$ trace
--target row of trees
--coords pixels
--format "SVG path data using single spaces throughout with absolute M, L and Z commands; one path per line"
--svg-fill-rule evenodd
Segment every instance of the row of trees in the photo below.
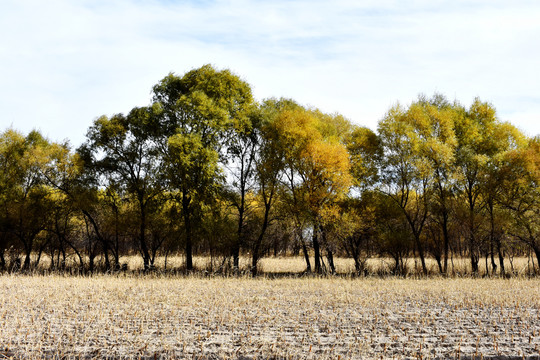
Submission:
M 304 254 L 307 271 L 335 272 L 334 255 L 353 257 L 358 272 L 362 271 L 369 256 L 391 256 L 396 274 L 404 270 L 404 259 L 411 256 L 419 258 L 422 272 L 428 274 L 427 257 L 436 259 L 440 273 L 448 273 L 450 256 L 469 257 L 473 274 L 478 272 L 481 256 L 490 262 L 492 272 L 505 273 L 505 257 L 533 252 L 540 264 L 540 138 L 528 138 L 511 125 L 498 120 L 493 106 L 478 99 L 468 108 L 438 95 L 428 98 L 422 96 L 408 107 L 397 105 L 391 108 L 379 123 L 377 132 L 354 125 L 338 114 L 326 114 L 285 99 L 254 102 L 249 85 L 227 70 L 219 71 L 207 65 L 180 76 L 170 74 L 154 86 L 150 105 L 112 116 L 98 118 L 89 129 L 85 143 L 73 152 L 68 143 L 52 143 L 34 130 L 26 136 L 10 128 L 0 135 L 0 267 L 31 269 L 47 253 L 51 268 L 63 268 L 70 259 L 87 271 L 120 269 L 120 256 L 139 252 L 146 270 L 153 268 L 156 256 L 182 252 L 186 257 L 185 268 L 193 271 L 193 254 L 206 254 L 231 258 L 234 271 L 238 271 L 240 254 L 251 255 L 251 271 L 255 276 L 260 256 L 271 253 Z

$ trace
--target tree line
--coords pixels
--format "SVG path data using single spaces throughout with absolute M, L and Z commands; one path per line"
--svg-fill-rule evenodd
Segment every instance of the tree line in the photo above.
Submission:
M 25 135 L 11 128 L 0 133 L 0 269 L 33 270 L 46 255 L 52 269 L 64 269 L 70 261 L 86 272 L 119 270 L 121 255 L 140 254 L 146 271 L 153 268 L 157 256 L 181 253 L 185 256 L 185 271 L 194 270 L 193 255 L 200 254 L 231 259 L 232 270 L 238 272 L 241 254 L 251 258 L 250 272 L 256 276 L 260 257 L 272 254 L 303 255 L 307 272 L 335 272 L 334 256 L 354 258 L 356 273 L 364 272 L 367 258 L 380 256 L 393 258 L 392 272 L 402 274 L 408 257 L 419 258 L 422 273 L 429 274 L 426 259 L 436 259 L 440 274 L 448 274 L 451 257 L 468 258 L 472 273 L 478 273 L 481 258 L 493 274 L 506 274 L 505 260 L 531 253 L 540 265 L 540 137 L 529 138 L 512 125 L 498 119 L 493 106 L 476 98 L 468 108 L 437 93 L 430 98 L 421 96 L 409 106 L 393 105 L 379 122 L 377 130 L 355 125 L 339 114 L 327 114 L 285 98 L 255 102 L 249 85 L 232 72 L 207 65 L 181 75 L 169 74 L 153 87 L 150 106 L 133 108 L 129 113 L 98 117 L 88 129 L 85 142 L 75 150 L 67 143 L 51 142 L 35 130 Z

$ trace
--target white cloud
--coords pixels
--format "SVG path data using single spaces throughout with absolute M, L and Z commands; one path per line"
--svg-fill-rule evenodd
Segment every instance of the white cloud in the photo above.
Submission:
M 330 112 L 338 111 L 358 123 L 375 127 L 390 105 L 397 101 L 408 103 L 420 93 L 432 94 L 436 90 L 467 104 L 476 96 L 494 103 L 503 119 L 518 123 L 525 131 L 536 134 L 540 110 L 534 103 L 516 100 L 537 95 L 540 89 L 537 67 L 540 57 L 536 42 L 540 35 L 540 4 L 530 1 L 505 2 L 501 1 L 415 1 L 406 3 L 395 1 L 249 1 L 245 0 L 188 2 L 137 0 L 100 1 L 38 0 L 4 0 L 0 10 L 0 74 L 3 86 L 0 90 L 1 127 L 13 126 L 26 132 L 35 126 L 56 140 L 68 138 L 78 145 L 94 117 L 125 111 L 149 103 L 151 87 L 170 71 L 181 73 L 206 63 L 233 70 L 252 85 L 258 98 L 287 96 Z

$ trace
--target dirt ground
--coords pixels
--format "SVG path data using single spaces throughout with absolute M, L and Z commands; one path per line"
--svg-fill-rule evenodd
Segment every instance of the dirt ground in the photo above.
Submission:
M 95 277 L 91 278 L 9 276 L 0 276 L 0 357 L 33 358 L 150 358 L 263 359 L 269 358 L 298 359 L 415 359 L 446 358 L 540 359 L 540 279 L 438 279 L 416 280 L 382 279 L 236 279 Z

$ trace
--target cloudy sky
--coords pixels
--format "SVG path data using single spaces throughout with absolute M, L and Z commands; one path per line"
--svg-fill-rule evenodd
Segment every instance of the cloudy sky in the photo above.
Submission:
M 228 68 L 250 83 L 258 100 L 270 97 L 290 97 L 303 104 L 317 107 L 326 112 L 339 112 L 357 124 L 375 128 L 390 106 L 398 102 L 407 105 L 421 93 L 428 95 L 439 92 L 468 106 L 476 96 L 495 105 L 500 119 L 513 123 L 530 135 L 540 134 L 540 1 L 461 1 L 413 0 L 409 1 L 237 0 L 222 1 L 136 0 L 0 0 L 0 132 L 11 126 L 24 132 L 37 128 L 54 141 L 69 139 L 75 147 L 83 141 L 87 129 L 96 117 L 129 111 L 132 107 L 149 104 L 151 87 L 171 71 L 179 75 L 207 63 L 221 69 Z

